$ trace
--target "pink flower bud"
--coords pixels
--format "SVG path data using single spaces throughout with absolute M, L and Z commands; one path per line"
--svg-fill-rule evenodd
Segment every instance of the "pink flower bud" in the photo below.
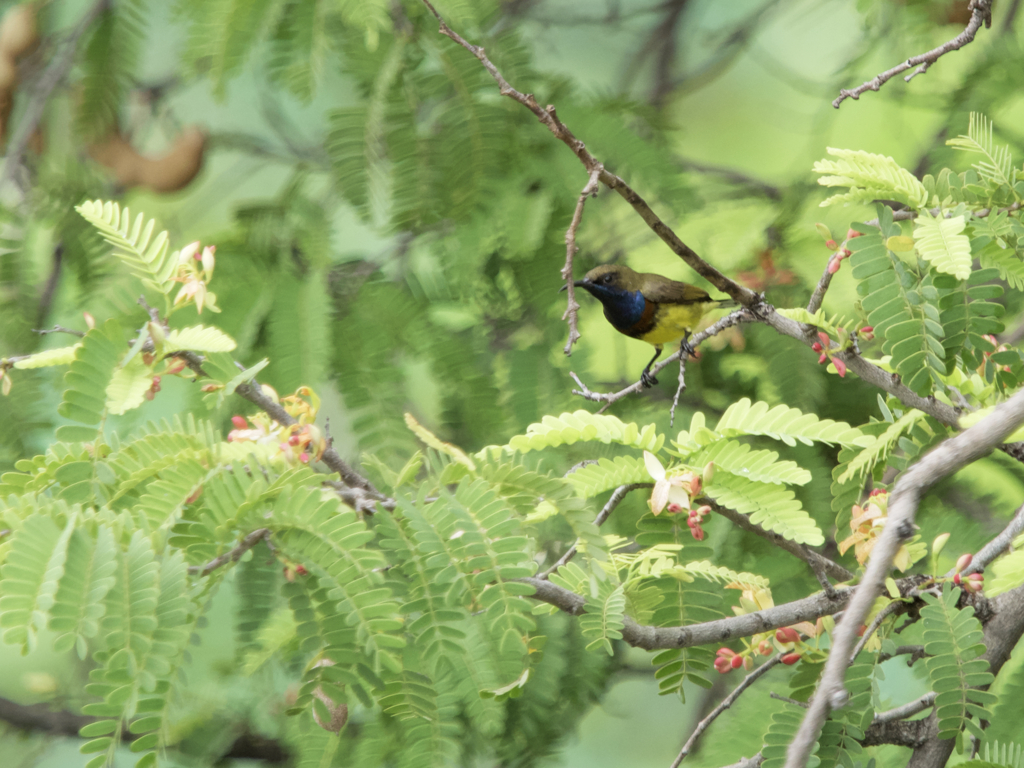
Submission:
M 837 372 L 840 377 L 845 377 L 847 371 L 847 367 L 844 361 L 838 357 L 834 357 L 832 360 Z
M 953 581 L 955 585 L 960 586 L 962 582 L 962 578 L 959 572 L 953 575 Z
M 833 275 L 838 272 L 841 266 L 841 259 L 837 258 L 833 258 L 829 263 L 827 269 L 828 273 Z
M 739 655 L 736 655 L 731 658 L 731 665 L 733 669 L 737 669 L 742 666 L 745 658 Z
M 812 350 L 816 352 L 822 352 L 823 348 L 820 342 L 816 342 L 812 344 Z
M 828 358 L 828 356 L 824 353 L 822 353 L 819 358 L 818 362 L 819 364 L 823 364 L 827 362 Z
M 299 461 L 303 463 L 308 463 L 310 458 L 309 454 L 305 452 L 303 452 L 299 454 Z
M 960 556 L 957 561 L 955 567 L 955 572 L 958 574 L 967 568 L 971 563 L 973 559 L 973 555 L 969 553 Z
M 834 252 L 838 247 L 838 245 L 834 239 L 828 239 L 825 243 L 826 247 Z
M 778 628 L 775 634 L 777 642 L 784 643 L 794 643 L 799 642 L 800 638 L 799 633 L 791 627 Z
M 801 657 L 801 654 L 797 653 L 790 653 L 783 656 L 781 660 L 783 664 L 789 665 L 793 665 L 797 663 Z
M 968 592 L 973 593 L 981 592 L 983 588 L 984 576 L 980 573 L 971 573 L 964 582 L 964 587 Z
M 727 674 L 733 669 L 728 659 L 721 657 L 717 657 L 714 663 L 714 667 L 720 674 Z
M 840 252 L 839 258 L 843 259 L 847 258 L 853 254 L 848 248 L 842 248 Z
M 762 640 L 758 646 L 758 652 L 763 656 L 767 656 L 771 655 L 773 651 L 773 647 L 771 643 L 767 640 Z
M 247 429 L 247 422 L 246 418 L 240 415 L 236 415 L 231 418 L 231 420 L 234 426 L 238 429 Z
M 751 671 L 754 667 L 752 657 L 748 656 L 743 658 L 743 667 L 745 671 Z
M 734 651 L 733 651 L 727 647 L 720 647 L 716 653 L 717 656 L 724 657 L 730 659 L 736 655 Z
M 817 334 L 823 346 L 826 350 L 830 345 L 831 341 L 827 333 L 820 331 Z
M 857 231 L 852 228 L 848 230 L 846 237 L 847 240 L 859 237 L 863 235 L 863 233 Z

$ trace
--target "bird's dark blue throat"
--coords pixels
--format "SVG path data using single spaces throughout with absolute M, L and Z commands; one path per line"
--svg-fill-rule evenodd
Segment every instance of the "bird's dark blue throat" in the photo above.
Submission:
M 618 331 L 627 332 L 639 323 L 643 316 L 646 305 L 645 299 L 640 291 L 629 291 L 597 284 L 588 284 L 581 281 L 578 285 L 588 291 L 603 304 L 605 317 Z

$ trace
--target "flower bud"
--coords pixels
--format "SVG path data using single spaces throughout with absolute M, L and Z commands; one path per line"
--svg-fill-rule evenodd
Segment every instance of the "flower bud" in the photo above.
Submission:
M 955 567 L 955 572 L 958 574 L 970 566 L 973 559 L 973 555 L 969 553 L 960 556 L 957 561 Z
M 150 337 L 153 341 L 155 345 L 162 345 L 166 339 L 166 333 L 161 323 L 150 321 L 147 325 L 147 329 Z
M 964 587 L 968 592 L 973 593 L 981 592 L 983 588 L 984 576 L 980 573 L 973 573 L 968 576 L 964 582 Z
M 840 250 L 839 257 L 840 259 L 844 259 L 849 257 L 853 254 L 849 249 L 844 247 Z
M 865 340 L 869 341 L 874 339 L 874 330 L 873 326 L 865 326 L 858 330 L 858 335 Z
M 863 233 L 857 231 L 852 228 L 848 230 L 846 237 L 847 240 L 859 237 L 863 235 Z
M 678 514 L 684 511 L 684 509 L 681 505 L 674 503 L 670 503 L 666 508 L 668 512 L 674 514 Z
M 96 323 L 95 319 L 92 314 L 86 311 L 83 314 L 83 318 L 85 322 L 88 329 L 91 330 L 96 327 Z
M 723 657 L 717 657 L 714 663 L 714 667 L 720 674 L 726 674 L 733 669 L 729 660 Z
M 743 667 L 745 671 L 751 671 L 754 667 L 752 657 L 748 656 L 743 658 Z
M 784 664 L 788 665 L 792 665 L 797 663 L 801 657 L 801 654 L 793 652 L 788 654 L 784 655 L 781 660 Z
M 784 627 L 776 630 L 776 640 L 781 643 L 794 643 L 799 642 L 800 638 L 799 633 L 791 627 Z
M 715 467 L 714 462 L 708 462 L 703 469 L 702 476 L 702 482 L 704 486 L 710 485 L 713 479 L 715 471 Z
M 727 647 L 720 647 L 716 653 L 717 656 L 724 657 L 730 659 L 736 655 L 734 651 L 733 651 Z
M 829 250 L 834 251 L 838 249 L 838 245 L 834 239 L 829 239 L 824 243 Z
M 773 647 L 771 643 L 767 640 L 762 640 L 758 646 L 758 652 L 763 656 L 767 656 L 771 655 L 773 651 Z
M 246 429 L 248 425 L 246 418 L 240 415 L 232 416 L 231 420 L 234 426 L 238 429 Z
M 214 254 L 216 249 L 213 245 L 204 248 L 201 257 L 200 256 L 203 268 L 206 273 L 206 279 L 208 280 L 212 278 L 215 262 Z
M 955 573 L 952 580 L 955 585 L 960 586 L 962 582 L 962 578 L 960 573 Z
M 837 373 L 841 378 L 845 377 L 847 371 L 847 367 L 844 361 L 837 356 L 832 358 L 832 362 L 835 368 Z
M 823 348 L 820 342 L 816 342 L 812 344 L 812 350 L 816 352 L 822 352 Z
M 731 659 L 730 663 L 733 669 L 737 669 L 744 664 L 744 657 L 739 655 L 734 655 Z
M 689 494 L 691 499 L 695 497 L 700 494 L 702 484 L 700 476 L 695 475 L 691 477 L 690 484 L 690 490 Z
M 184 265 L 189 263 L 198 254 L 201 245 L 199 241 L 195 241 L 182 248 L 179 255 L 179 264 Z
M 827 269 L 828 273 L 832 275 L 838 272 L 841 267 L 841 259 L 837 258 L 832 258 L 829 263 Z

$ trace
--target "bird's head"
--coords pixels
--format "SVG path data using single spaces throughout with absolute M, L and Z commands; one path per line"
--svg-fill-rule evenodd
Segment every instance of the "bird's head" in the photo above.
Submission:
M 588 272 L 583 279 L 575 281 L 574 285 L 586 290 L 597 298 L 603 301 L 607 298 L 620 294 L 634 292 L 640 289 L 640 276 L 633 270 L 625 265 L 615 264 L 607 264 L 596 267 Z

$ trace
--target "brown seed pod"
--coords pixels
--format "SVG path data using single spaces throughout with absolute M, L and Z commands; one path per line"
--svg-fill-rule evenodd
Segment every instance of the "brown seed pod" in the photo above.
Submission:
M 169 152 L 160 158 L 153 159 L 140 154 L 121 135 L 116 133 L 89 148 L 89 154 L 97 162 L 109 169 L 120 184 L 126 187 L 145 186 L 156 192 L 164 193 L 180 190 L 195 178 L 202 166 L 206 140 L 205 132 L 194 126 L 185 129 L 175 140 Z
M 18 59 L 30 52 L 35 46 L 39 40 L 34 3 L 29 2 L 16 5 L 6 12 L 0 22 L 0 54 L 14 60 Z

